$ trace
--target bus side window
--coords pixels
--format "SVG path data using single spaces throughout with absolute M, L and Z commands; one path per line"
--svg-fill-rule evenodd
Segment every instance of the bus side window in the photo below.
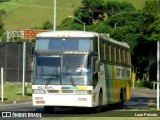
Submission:
M 121 63 L 124 64 L 125 63 L 124 58 L 124 51 L 125 50 L 121 49 Z
M 115 62 L 115 54 L 114 47 L 115 46 L 111 45 L 111 61 L 114 62 Z
M 130 53 L 127 49 L 127 59 L 126 57 L 127 61 L 127 65 L 131 65 L 130 62 Z
M 116 50 L 116 62 L 119 63 L 120 63 L 119 56 L 119 47 L 117 47 Z
M 123 63 L 126 64 L 125 53 L 126 53 L 124 48 L 123 51 Z
M 121 63 L 122 62 L 121 57 L 122 59 L 121 52 L 121 48 L 118 48 L 119 56 L 119 63 Z
M 93 49 L 97 54 L 98 52 L 98 38 L 96 36 L 93 41 Z
M 100 42 L 100 58 L 101 60 L 105 60 L 105 54 L 104 56 L 105 52 L 105 46 L 104 42 Z
M 96 84 L 97 86 L 98 78 L 98 73 L 100 69 L 100 67 L 98 57 L 95 57 L 94 60 L 94 68 L 93 81 L 93 86 L 95 89 Z
M 116 58 L 117 54 L 116 47 L 114 46 L 113 50 L 114 48 L 114 62 L 117 62 L 117 56 Z
M 97 56 L 94 60 L 94 73 L 98 73 L 100 70 L 100 64 L 98 59 Z
M 105 48 L 106 46 L 105 50 L 106 49 L 105 55 L 106 53 L 106 59 L 107 61 L 111 61 L 111 45 L 110 44 L 106 44 Z
M 126 49 L 125 52 L 125 64 L 128 65 L 128 57 Z
M 105 45 L 105 49 L 106 53 L 105 51 L 106 56 L 106 60 L 109 61 L 110 61 L 110 56 L 109 52 L 110 54 L 109 49 L 109 45 L 107 44 Z

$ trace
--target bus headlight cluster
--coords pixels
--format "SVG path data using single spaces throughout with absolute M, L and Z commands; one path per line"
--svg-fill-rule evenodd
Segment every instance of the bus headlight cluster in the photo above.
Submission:
M 79 94 L 92 94 L 92 91 L 90 90 L 78 90 L 74 93 Z
M 45 90 L 41 89 L 33 89 L 33 94 L 45 94 L 46 93 Z

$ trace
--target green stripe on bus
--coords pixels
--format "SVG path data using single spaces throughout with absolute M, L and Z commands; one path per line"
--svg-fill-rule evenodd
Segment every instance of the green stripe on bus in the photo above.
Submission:
M 111 103 L 110 102 L 112 101 L 113 97 L 112 93 L 113 95 L 112 86 L 113 88 L 112 83 L 112 67 L 109 65 L 105 65 L 105 71 L 106 81 L 107 95 L 107 102 Z
M 76 90 L 78 88 L 76 87 L 61 87 L 62 90 Z

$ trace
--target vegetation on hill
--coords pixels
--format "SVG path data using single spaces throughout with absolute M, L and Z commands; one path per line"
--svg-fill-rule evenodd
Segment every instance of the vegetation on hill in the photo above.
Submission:
M 46 21 L 54 22 L 53 21 L 53 10 L 54 0 L 27 0 L 27 3 L 26 0 L 10 0 L 9 2 L 1 3 L 0 4 L 1 8 L 0 9 L 2 9 L 6 11 L 6 16 L 3 20 L 5 29 L 10 31 L 15 30 L 27 29 L 32 28 L 39 26 L 40 26 Z M 69 15 L 72 15 L 75 9 L 80 6 L 81 2 L 81 0 L 57 0 L 57 24 L 60 24 L 61 21 Z
M 0 9 L 2 9 L 6 11 L 6 16 L 3 20 L 6 31 L 16 30 L 32 28 L 40 26 L 46 21 L 50 21 L 52 24 L 53 20 L 53 7 L 54 1 L 52 0 L 27 0 L 27 3 L 26 0 L 10 0 L 7 2 L 0 3 Z M 57 0 L 57 25 L 59 25 L 64 18 L 68 17 L 68 15 L 73 15 L 75 9 L 77 9 L 80 5 L 81 7 L 81 1 L 83 0 Z M 127 2 L 132 4 L 138 9 L 142 9 L 144 5 L 145 1 L 146 0 L 118 0 L 119 1 L 117 2 L 123 2 L 127 1 Z M 113 1 L 113 0 L 103 0 L 106 1 Z

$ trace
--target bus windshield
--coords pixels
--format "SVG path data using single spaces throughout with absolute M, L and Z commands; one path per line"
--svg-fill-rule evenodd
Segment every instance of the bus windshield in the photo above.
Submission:
M 56 50 L 60 51 L 58 50 L 73 50 L 84 51 L 88 51 L 92 50 L 92 38 L 38 38 L 36 44 L 37 48 L 36 46 L 36 50 L 54 50 L 54 51 Z
M 88 55 L 82 55 L 76 54 L 78 55 L 63 54 L 65 55 L 57 55 L 45 56 L 35 55 L 35 64 L 33 80 L 33 84 L 43 85 L 47 85 L 51 84 L 60 85 L 60 84 L 65 85 L 87 85 L 91 84 L 91 69 L 92 71 L 91 64 L 91 57 Z

